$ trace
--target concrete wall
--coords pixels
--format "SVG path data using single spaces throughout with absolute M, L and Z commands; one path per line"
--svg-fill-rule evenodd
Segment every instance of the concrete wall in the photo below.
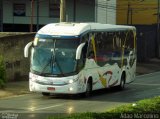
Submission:
M 123 0 L 117 0 L 117 24 L 127 24 L 127 18 L 128 20 L 128 24 L 145 25 L 149 25 L 158 23 L 157 22 L 157 1 L 159 0 L 143 0 L 145 1 L 135 0 L 130 1 L 125 0 L 121 1 Z
M 34 36 L 34 34 L 20 34 L 22 35 L 17 35 L 2 37 L 0 37 L 0 54 L 4 57 L 7 71 L 7 79 L 10 80 L 28 80 L 29 66 L 29 58 L 24 58 L 24 48 L 26 44 L 32 40 L 33 40 Z

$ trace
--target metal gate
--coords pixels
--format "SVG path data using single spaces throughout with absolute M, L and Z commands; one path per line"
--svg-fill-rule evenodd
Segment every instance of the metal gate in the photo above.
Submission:
M 147 61 L 152 58 L 156 57 L 156 48 L 157 32 L 157 26 L 155 25 L 138 25 L 136 26 L 137 30 L 137 58 L 138 62 L 143 62 Z

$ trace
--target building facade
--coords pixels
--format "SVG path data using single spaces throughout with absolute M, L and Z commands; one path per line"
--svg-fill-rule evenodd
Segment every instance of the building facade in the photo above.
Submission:
M 44 25 L 48 23 L 59 22 L 60 4 L 60 0 L 33 0 L 35 2 L 32 2 L 32 0 L 4 0 L 3 1 L 3 30 L 6 31 L 29 31 L 31 23 L 33 24 L 33 28 L 35 32 L 35 26 L 38 24 L 40 26 Z M 71 21 L 75 21 L 80 22 L 78 21 L 85 22 L 93 22 L 95 19 L 95 1 L 93 0 L 85 0 L 87 1 L 81 0 L 66 0 L 66 21 L 73 22 Z M 33 9 L 33 13 L 32 11 Z
M 142 25 L 146 25 L 157 24 L 157 16 L 158 0 L 117 0 L 117 19 L 116 17 L 117 24 L 127 24 Z
M 33 31 L 35 31 L 45 24 L 50 23 L 59 22 L 60 18 L 60 0 L 0 0 L 2 4 L 2 9 L 0 13 L 1 17 L 0 18 L 3 25 L 3 31 L 30 31 L 31 24 L 33 27 Z M 94 22 L 107 23 L 116 24 L 116 10 L 111 9 L 111 6 L 116 5 L 116 0 L 66 0 L 66 21 L 71 22 Z
M 116 18 L 117 24 L 132 25 L 136 26 L 137 30 L 137 58 L 139 62 L 147 61 L 151 58 L 158 57 L 159 59 L 160 55 L 160 16 L 159 18 L 160 12 L 160 0 L 117 0 L 117 8 L 116 6 L 117 12 L 117 16 Z
M 116 0 L 96 0 L 95 9 L 95 21 L 101 23 L 116 24 L 116 8 L 115 10 L 116 6 Z

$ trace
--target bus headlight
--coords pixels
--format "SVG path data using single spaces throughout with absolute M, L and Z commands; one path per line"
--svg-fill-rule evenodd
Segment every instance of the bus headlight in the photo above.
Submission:
M 71 84 L 77 81 L 79 79 L 77 78 L 73 79 L 71 79 L 67 82 L 70 84 Z
M 70 80 L 69 81 L 70 84 L 74 82 L 74 80 L 72 79 Z

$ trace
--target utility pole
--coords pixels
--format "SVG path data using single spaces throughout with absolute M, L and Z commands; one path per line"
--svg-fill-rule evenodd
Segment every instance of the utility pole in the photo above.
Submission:
M 0 0 L 0 32 L 3 32 L 3 0 Z
M 36 29 L 38 32 L 39 28 L 39 0 L 37 0 L 37 22 Z
M 130 8 L 130 14 L 131 12 L 130 17 L 131 21 L 130 23 L 132 26 L 133 18 L 132 20 L 133 14 L 133 10 L 134 9 Z
M 60 0 L 60 22 L 65 22 L 66 20 L 66 0 Z
M 128 2 L 127 15 L 127 24 L 129 24 L 129 20 L 130 8 L 130 3 Z
M 73 20 L 75 23 L 76 19 L 76 0 L 74 0 L 73 3 Z
M 30 32 L 33 32 L 33 23 L 34 11 L 34 0 L 32 0 L 31 3 L 31 21 L 30 28 Z
M 157 6 L 157 48 L 156 49 L 157 53 L 156 54 L 159 59 L 160 57 L 160 0 L 157 0 L 158 5 Z

